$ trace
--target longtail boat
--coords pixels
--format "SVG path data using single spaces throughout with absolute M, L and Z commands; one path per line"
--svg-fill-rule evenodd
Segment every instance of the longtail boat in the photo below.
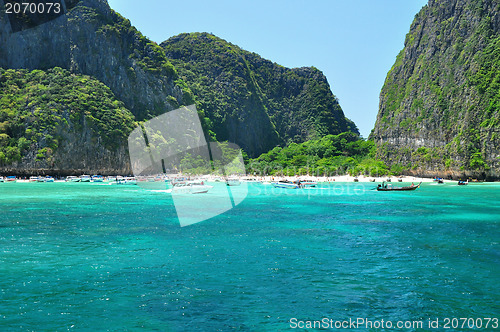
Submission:
M 413 184 L 409 186 L 401 187 L 393 187 L 395 186 L 385 184 L 385 182 L 384 182 L 376 188 L 378 192 L 379 191 L 410 191 L 415 190 L 420 187 L 420 186 L 422 182 L 421 182 L 417 185 Z

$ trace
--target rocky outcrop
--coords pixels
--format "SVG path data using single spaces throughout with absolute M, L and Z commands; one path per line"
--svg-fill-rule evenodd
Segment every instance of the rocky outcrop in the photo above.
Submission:
M 11 22 L 4 13 L 0 13 L 0 128 L 0 172 L 14 171 L 28 173 L 38 170 L 63 172 L 114 173 L 128 173 L 129 167 L 126 152 L 126 136 L 139 121 L 143 121 L 183 105 L 197 104 L 204 128 L 213 139 L 234 141 L 251 156 L 256 156 L 277 146 L 347 131 L 357 132 L 356 126 L 345 117 L 324 75 L 314 67 L 287 69 L 208 34 L 185 34 L 170 39 L 160 47 L 143 36 L 128 21 L 110 8 L 106 0 L 65 0 L 68 11 L 64 15 L 32 25 L 12 27 Z M 172 63 L 179 66 L 179 73 Z
M 431 0 L 416 16 L 406 37 L 404 49 L 398 55 L 395 63 L 388 74 L 380 95 L 380 105 L 375 127 L 370 137 L 377 142 L 381 156 L 390 164 L 402 164 L 408 173 L 460 177 L 500 178 L 500 99 L 498 81 L 500 73 L 500 4 L 493 0 Z
M 188 103 L 192 100 L 184 100 L 184 94 L 181 88 L 174 83 L 177 77 L 174 67 L 169 63 L 160 47 L 143 36 L 125 19 L 111 9 L 105 0 L 82 0 L 66 14 L 39 26 L 17 32 L 12 31 L 6 15 L 0 15 L 0 67 L 16 69 L 47 69 L 55 67 L 65 68 L 74 73 L 93 76 L 108 86 L 115 94 L 138 119 L 144 119 L 174 109 L 178 103 Z
M 20 161 L 16 161 L 8 165 L 0 166 L 0 174 L 5 176 L 15 174 L 20 176 L 43 175 L 62 176 L 88 174 L 115 175 L 120 174 L 125 175 L 132 174 L 128 152 L 128 145 L 122 144 L 117 148 L 111 150 L 105 147 L 97 140 L 95 136 L 88 127 L 86 131 L 78 132 L 65 132 L 63 144 L 50 156 L 53 161 L 37 160 L 36 150 L 30 150 Z
M 174 36 L 161 44 L 170 60 L 176 67 L 181 78 L 185 81 L 196 96 L 197 105 L 211 121 L 218 139 L 233 141 L 241 146 L 252 156 L 257 156 L 277 145 L 281 145 L 348 131 L 358 132 L 356 126 L 346 118 L 323 73 L 314 67 L 289 69 L 240 48 L 208 33 L 191 33 Z
M 47 71 L 5 70 L 0 68 L 0 173 L 24 175 L 43 174 L 63 175 L 96 174 L 131 174 L 130 162 L 128 154 L 127 137 L 135 126 L 134 117 L 104 84 L 88 76 L 71 74 L 66 69 L 54 68 Z

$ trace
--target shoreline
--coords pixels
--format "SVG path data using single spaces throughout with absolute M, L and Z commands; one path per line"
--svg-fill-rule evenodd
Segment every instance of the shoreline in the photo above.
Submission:
M 240 181 L 253 182 L 262 182 L 293 181 L 299 180 L 302 181 L 308 181 L 320 183 L 380 183 L 384 182 L 399 183 L 431 183 L 435 182 L 433 178 L 410 176 L 387 176 L 381 177 L 359 176 L 357 177 L 348 175 L 326 176 L 272 176 L 240 175 L 232 175 L 226 178 L 234 178 Z M 168 174 L 168 178 L 172 179 L 178 177 L 186 177 L 194 179 L 202 179 L 208 182 L 220 182 L 225 180 L 225 177 L 208 175 L 196 176 L 191 176 L 179 174 Z M 21 183 L 28 183 L 33 182 L 23 176 L 22 178 L 16 178 L 16 182 Z M 469 183 L 486 183 L 484 182 L 494 183 L 499 181 L 469 181 Z M 454 183 L 458 181 L 453 179 L 443 179 L 444 183 Z M 57 178 L 54 182 L 66 182 L 66 180 L 62 178 Z M 108 182 L 107 178 L 116 178 L 116 175 L 114 176 L 105 177 L 105 182 Z
M 245 177 L 250 178 L 264 179 L 261 181 L 272 182 L 283 180 L 294 181 L 299 179 L 302 181 L 312 181 L 320 183 L 348 183 L 350 182 L 355 183 L 355 178 L 358 178 L 358 183 L 389 182 L 386 180 L 390 179 L 392 183 L 399 183 L 398 179 L 402 179 L 401 183 L 420 183 L 418 182 L 426 183 L 430 183 L 434 182 L 434 178 L 429 178 L 409 176 L 400 176 L 402 177 L 394 176 L 374 177 L 364 176 L 358 177 L 347 175 L 341 176 L 335 176 L 329 177 L 319 176 L 321 177 L 313 176 L 291 176 L 275 177 L 271 176 L 259 177 Z M 459 180 L 448 180 L 442 179 L 446 183 L 453 183 Z M 241 176 L 240 181 L 242 178 L 246 178 Z

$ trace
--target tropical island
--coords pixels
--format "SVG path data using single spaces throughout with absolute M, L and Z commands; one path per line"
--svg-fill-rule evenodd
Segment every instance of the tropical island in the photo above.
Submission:
M 380 108 L 375 128 L 367 139 L 361 137 L 354 123 L 346 117 L 326 78 L 319 69 L 313 67 L 288 69 L 208 33 L 185 33 L 170 38 L 159 45 L 147 39 L 123 17 L 111 9 L 105 1 L 87 0 L 72 3 L 67 14 L 33 28 L 14 33 L 4 16 L 0 16 L 2 49 L 0 59 L 0 173 L 26 176 L 43 174 L 64 176 L 84 174 L 131 174 L 126 138 L 135 127 L 155 116 L 184 105 L 196 104 L 207 140 L 237 143 L 245 153 L 248 173 L 275 174 L 279 172 L 315 175 L 399 175 L 496 180 L 500 178 L 500 96 L 499 92 L 500 55 L 498 3 L 465 1 L 463 14 L 443 3 L 432 1 L 417 14 L 405 41 L 405 45 L 388 74 L 380 95 Z
M 397 5 L 412 18 L 422 0 L 392 2 L 391 7 L 376 1 L 262 2 L 191 2 L 87 0 L 49 1 L 61 5 L 58 15 L 40 16 L 23 13 L 18 0 L 0 0 L 0 260 L 1 331 L 129 331 L 263 331 L 353 329 L 360 331 L 391 330 L 498 330 L 500 302 L 500 182 L 500 116 L 500 0 L 429 0 L 414 18 L 404 43 L 385 79 L 380 85 L 380 104 L 372 108 L 373 131 L 363 121 L 368 109 L 352 114 L 340 83 L 332 79 L 323 59 L 332 60 L 330 51 L 315 67 L 288 68 L 263 57 L 234 44 L 211 33 L 162 30 L 176 19 L 197 23 L 188 14 L 209 17 L 208 31 L 220 17 L 228 19 L 219 35 L 239 24 L 253 35 L 261 22 L 264 33 L 286 36 L 306 52 L 313 53 L 286 23 L 310 32 L 308 24 L 318 23 L 317 35 L 303 35 L 340 53 L 345 51 L 333 36 L 338 28 L 349 37 L 347 20 L 361 33 L 352 42 L 386 47 L 377 39 L 368 41 L 366 28 L 382 31 Z M 141 11 L 165 41 L 154 43 L 107 3 L 123 10 Z M 359 60 L 374 56 L 357 50 L 346 52 L 359 69 Z M 29 1 L 25 8 L 44 9 L 47 1 Z M 259 34 L 256 45 L 268 47 Z M 369 98 L 353 88 L 354 97 Z M 366 68 L 353 74 L 366 75 Z M 342 60 L 348 74 L 353 72 Z

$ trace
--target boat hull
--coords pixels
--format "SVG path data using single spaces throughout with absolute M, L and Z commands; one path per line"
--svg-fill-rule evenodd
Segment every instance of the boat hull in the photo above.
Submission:
M 284 183 L 276 182 L 278 183 L 273 183 L 273 186 L 276 188 L 295 189 L 299 189 L 300 187 L 299 185 L 292 183 Z
M 186 186 L 174 186 L 172 189 L 171 193 L 174 194 L 201 194 L 206 193 L 212 188 L 214 188 L 212 186 L 204 185 L 192 185 L 194 186 L 188 185 L 184 185 Z
M 417 186 L 413 187 L 402 187 L 396 188 L 398 187 L 392 188 L 377 188 L 377 191 L 412 191 L 417 189 L 419 187 Z
M 421 181 L 418 185 L 414 185 L 412 184 L 411 186 L 401 187 L 384 186 L 380 185 L 376 188 L 378 192 L 379 191 L 413 191 L 419 188 L 421 184 Z

